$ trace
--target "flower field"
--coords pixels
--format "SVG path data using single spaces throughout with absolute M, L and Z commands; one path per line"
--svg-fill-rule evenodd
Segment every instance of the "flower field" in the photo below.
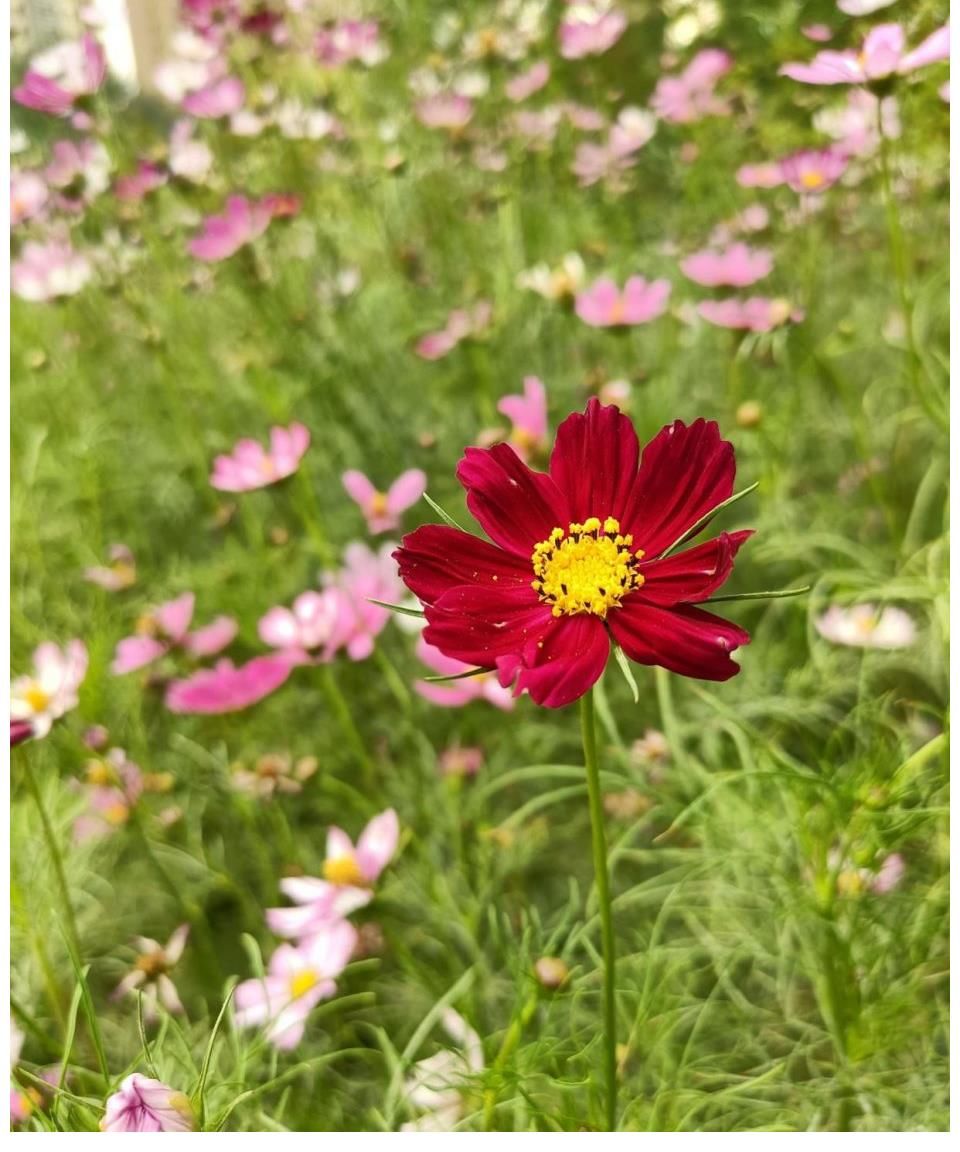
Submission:
M 507 0 L 328 3 L 323 0 L 183 0 L 163 61 L 135 94 L 108 67 L 109 31 L 88 13 L 84 36 L 14 61 L 11 113 L 11 1127 L 35 1131 L 945 1131 L 949 1125 L 948 656 L 949 28 L 942 0 Z

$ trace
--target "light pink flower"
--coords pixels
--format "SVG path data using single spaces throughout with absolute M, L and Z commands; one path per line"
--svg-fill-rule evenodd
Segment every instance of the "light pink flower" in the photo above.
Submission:
M 266 913 L 267 924 L 276 935 L 300 939 L 307 938 L 368 903 L 373 897 L 372 889 L 397 850 L 399 839 L 399 823 L 395 810 L 388 809 L 371 820 L 361 834 L 355 846 L 346 833 L 335 825 L 329 828 L 322 877 L 293 877 L 280 880 L 281 891 L 294 903 L 294 907 L 269 908 Z
M 712 287 L 724 285 L 739 287 L 748 286 L 769 275 L 773 268 L 773 254 L 767 249 L 753 249 L 742 243 L 737 243 L 722 251 L 702 250 L 681 261 L 681 270 L 687 278 L 703 286 Z
M 188 1097 L 159 1081 L 134 1072 L 124 1079 L 117 1091 L 107 1099 L 104 1116 L 100 1123 L 103 1132 L 191 1132 L 195 1130 L 196 1122 Z
M 803 313 L 792 307 L 788 301 L 780 298 L 752 297 L 745 300 L 734 298 L 702 301 L 696 308 L 703 319 L 716 326 L 760 332 L 768 332 L 789 322 L 798 322 L 803 319 Z
M 271 428 L 269 449 L 251 439 L 239 440 L 229 455 L 216 456 L 210 481 L 212 486 L 220 491 L 244 492 L 266 487 L 295 474 L 310 443 L 310 433 L 304 425 L 294 422 L 289 427 L 275 426 Z
M 204 219 L 200 233 L 191 240 L 188 246 L 189 251 L 195 258 L 207 262 L 221 261 L 235 254 L 241 247 L 252 242 L 266 231 L 272 218 L 270 206 L 262 200 L 251 200 L 243 196 L 235 195 L 228 197 L 224 212 Z
M 193 138 L 194 122 L 188 119 L 181 119 L 175 123 L 171 133 L 168 152 L 168 164 L 172 174 L 194 182 L 202 182 L 210 172 L 213 164 L 213 155 L 206 144 Z
M 474 109 L 473 102 L 467 97 L 454 92 L 441 92 L 416 102 L 415 109 L 416 116 L 426 127 L 445 130 L 453 134 L 461 132 L 471 120 Z
M 133 553 L 125 544 L 115 544 L 110 547 L 108 565 L 88 567 L 84 571 L 84 579 L 110 592 L 116 592 L 130 587 L 136 582 L 136 567 Z
M 671 289 L 670 281 L 662 279 L 649 282 L 642 277 L 636 276 L 628 279 L 622 293 L 611 279 L 601 279 L 576 296 L 575 310 L 580 319 L 592 327 L 615 327 L 636 325 L 646 323 L 665 312 Z
M 848 165 L 847 157 L 838 149 L 829 148 L 818 150 L 800 150 L 780 160 L 780 167 L 785 181 L 791 189 L 803 195 L 817 195 L 824 192 L 841 178 Z
M 33 653 L 34 673 L 14 679 L 10 686 L 10 721 L 29 725 L 31 737 L 38 739 L 47 735 L 56 720 L 77 706 L 79 689 L 87 672 L 88 656 L 86 647 L 81 640 L 71 640 L 62 648 L 50 641 L 39 645 Z
M 834 148 L 845 156 L 867 156 L 876 152 L 881 143 L 877 112 L 878 97 L 865 88 L 857 87 L 847 91 L 846 100 L 842 105 L 824 108 L 817 112 L 814 117 L 815 128 L 836 140 Z M 899 139 L 901 129 L 897 100 L 891 96 L 880 100 L 880 112 L 883 134 L 887 139 Z
M 10 227 L 15 227 L 37 216 L 45 206 L 49 197 L 48 187 L 42 176 L 38 172 L 10 170 Z
M 484 763 L 484 754 L 483 749 L 477 746 L 463 746 L 457 744 L 447 747 L 441 754 L 438 761 L 441 774 L 448 777 L 471 777 L 477 775 Z
M 218 616 L 208 625 L 192 632 L 188 631 L 193 616 L 195 601 L 193 593 L 188 592 L 173 600 L 166 602 L 144 616 L 138 623 L 136 633 L 119 641 L 111 667 L 113 675 L 122 675 L 139 669 L 161 658 L 177 647 L 194 657 L 201 658 L 217 654 L 233 640 L 237 632 L 237 623 L 232 617 Z
M 315 55 L 320 62 L 329 67 L 336 67 L 346 63 L 357 61 L 369 67 L 381 62 L 387 55 L 386 47 L 379 38 L 379 27 L 376 21 L 344 20 L 317 32 L 314 44 Z
M 815 623 L 818 633 L 833 643 L 847 646 L 893 650 L 908 647 L 916 640 L 916 627 L 912 618 L 904 610 L 891 606 L 880 609 L 872 604 L 859 604 L 849 608 L 833 605 Z
M 144 998 L 144 1019 L 150 1022 L 158 1016 L 158 1001 L 168 1013 L 179 1014 L 184 1010 L 175 986 L 169 975 L 169 971 L 176 966 L 182 956 L 190 929 L 190 925 L 185 923 L 176 928 L 164 946 L 153 939 L 140 936 L 133 940 L 139 954 L 133 968 L 121 981 L 112 994 L 112 999 L 119 999 L 137 990 L 141 990 Z
M 497 410 L 510 419 L 513 426 L 508 441 L 520 457 L 525 460 L 532 454 L 543 451 L 547 447 L 548 425 L 546 390 L 542 381 L 536 376 L 526 376 L 523 381 L 524 394 L 503 396 L 497 404 Z
M 736 172 L 736 182 L 743 187 L 770 188 L 782 185 L 785 181 L 779 164 L 774 162 L 742 165 Z
M 901 882 L 906 870 L 905 862 L 899 853 L 893 853 L 884 859 L 878 871 L 874 874 L 870 886 L 873 892 L 877 894 L 885 894 L 895 889 Z
M 391 610 L 371 602 L 397 603 L 405 594 L 405 588 L 399 578 L 396 562 L 391 556 L 396 544 L 387 541 L 377 553 L 362 543 L 356 542 L 347 546 L 344 555 L 344 566 L 337 572 L 324 574 L 324 585 L 341 593 L 343 600 L 342 610 L 338 618 L 338 633 L 332 642 L 335 648 L 344 647 L 350 659 L 356 661 L 364 660 L 372 653 L 375 639 L 390 620 Z
M 294 663 L 283 654 L 256 657 L 240 667 L 225 659 L 218 662 L 213 669 L 200 669 L 187 679 L 172 681 L 167 689 L 165 701 L 169 711 L 181 714 L 220 714 L 243 710 L 272 694 L 288 679 Z
M 167 180 L 166 174 L 156 165 L 146 161 L 140 161 L 135 172 L 119 177 L 114 183 L 114 195 L 121 201 L 138 201 L 143 199 L 148 193 L 165 184 Z
M 837 7 L 847 15 L 856 16 L 870 15 L 884 8 L 892 6 L 897 0 L 837 0 Z
M 615 8 L 606 0 L 579 0 L 569 5 L 561 21 L 558 34 L 561 56 L 566 59 L 580 59 L 587 56 L 604 54 L 621 38 L 627 26 L 627 18 L 623 12 Z
M 95 93 L 103 82 L 106 70 L 106 59 L 102 48 L 92 36 L 84 35 L 79 42 L 60 44 L 35 57 L 20 86 L 13 91 L 13 99 L 23 106 L 55 116 L 61 117 L 69 115 L 78 101 Z
M 380 492 L 364 474 L 356 470 L 349 470 L 342 475 L 342 483 L 348 495 L 361 508 L 370 532 L 376 534 L 395 529 L 399 526 L 402 513 L 420 500 L 426 488 L 427 477 L 420 469 L 411 469 L 404 472 L 392 483 L 386 492 Z
M 247 980 L 238 985 L 234 994 L 235 1022 L 239 1028 L 266 1027 L 265 1036 L 279 1050 L 291 1050 L 301 1042 L 309 1014 L 321 1001 L 335 995 L 337 978 L 349 961 L 358 941 L 356 929 L 345 920 L 326 923 L 313 935 L 296 947 L 289 944 L 280 945 L 272 955 L 265 978 Z
M 264 643 L 288 653 L 306 655 L 322 649 L 319 659 L 330 660 L 343 633 L 342 617 L 346 615 L 351 622 L 353 618 L 352 609 L 338 589 L 327 588 L 323 592 L 310 590 L 298 595 L 290 609 L 280 606 L 271 609 L 259 620 L 258 633 Z
M 489 325 L 492 314 L 492 307 L 488 301 L 480 300 L 471 309 L 458 309 L 449 313 L 445 327 L 439 331 L 427 334 L 416 343 L 415 351 L 421 358 L 433 361 L 446 356 L 463 340 L 481 332 Z
M 200 119 L 217 119 L 231 115 L 243 107 L 246 96 L 245 86 L 238 77 L 226 76 L 186 95 L 182 102 L 183 110 Z
M 505 85 L 505 93 L 510 101 L 518 103 L 524 101 L 541 89 L 548 83 L 550 76 L 550 67 L 546 61 L 538 61 L 527 70 L 509 79 Z
M 73 839 L 78 843 L 109 834 L 126 824 L 133 809 L 144 791 L 144 775 L 138 764 L 129 759 L 122 748 L 113 748 L 104 756 L 87 762 L 85 782 L 72 781 L 73 788 L 84 793 L 86 809 L 73 823 Z
M 869 30 L 859 51 L 820 51 L 810 63 L 789 62 L 780 68 L 780 74 L 802 83 L 815 85 L 866 84 L 896 75 L 905 75 L 927 65 L 948 59 L 950 54 L 949 24 L 937 29 L 912 51 L 906 52 L 905 32 L 901 25 L 892 23 L 877 25 Z
M 654 112 L 663 119 L 675 123 L 691 123 L 708 116 L 720 116 L 729 114 L 729 104 L 714 92 L 717 83 L 733 66 L 733 61 L 729 54 L 719 49 L 704 49 L 695 55 L 687 66 L 679 75 L 662 77 L 657 84 L 651 100 L 651 106 Z
M 804 36 L 812 41 L 821 43 L 831 41 L 833 34 L 832 28 L 825 24 L 813 24 L 801 27 L 801 32 Z
M 106 148 L 98 141 L 89 139 L 77 140 L 57 140 L 52 147 L 52 159 L 44 173 L 48 186 L 61 192 L 58 198 L 59 206 L 68 210 L 78 210 L 92 201 L 108 187 L 110 163 Z
M 544 150 L 554 139 L 561 121 L 561 114 L 557 106 L 552 105 L 541 109 L 518 109 L 508 120 L 513 131 L 522 138 L 528 147 Z
M 514 707 L 514 698 L 511 691 L 500 686 L 495 673 L 482 673 L 463 679 L 440 683 L 417 679 L 413 687 L 420 696 L 436 706 L 452 708 L 461 707 L 475 700 L 482 699 L 498 708 L 508 711 Z M 472 666 L 446 656 L 420 636 L 417 641 L 416 656 L 438 676 L 454 676 L 470 671 Z
M 11 264 L 11 284 L 13 292 L 21 298 L 33 302 L 41 302 L 78 293 L 91 278 L 93 270 L 89 260 L 73 248 L 68 240 L 54 238 L 45 243 L 27 242 L 22 249 L 19 258 Z

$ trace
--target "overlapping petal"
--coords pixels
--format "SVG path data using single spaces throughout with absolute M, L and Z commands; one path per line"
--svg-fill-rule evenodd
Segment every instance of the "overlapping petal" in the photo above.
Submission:
M 442 525 L 425 525 L 404 537 L 402 546 L 393 554 L 398 564 L 400 576 L 409 589 L 424 603 L 433 603 L 449 590 L 459 585 L 474 584 L 503 588 L 522 585 L 530 586 L 533 577 L 529 557 L 521 559 L 486 541 L 454 528 Z
M 574 413 L 565 419 L 558 429 L 550 461 L 550 475 L 567 500 L 571 520 L 581 522 L 592 515 L 603 520 L 610 516 L 621 519 L 637 477 L 639 444 L 632 422 L 615 405 L 604 405 L 593 397 L 583 413 Z
M 552 617 L 538 638 L 531 638 L 520 650 L 499 658 L 497 662 L 501 682 L 504 686 L 513 685 L 516 693 L 526 690 L 535 702 L 546 707 L 559 708 L 571 703 L 588 691 L 604 672 L 610 650 L 609 637 L 599 616 L 584 615 Z
M 610 615 L 608 622 L 613 639 L 620 644 L 628 658 L 640 664 L 661 666 L 678 674 L 694 678 L 717 681 L 727 680 L 739 672 L 739 666 L 730 657 L 730 653 L 750 640 L 749 634 L 737 626 L 701 609 L 683 605 L 666 608 L 645 602 L 636 594 L 629 597 L 617 612 Z
M 751 530 L 742 530 L 730 534 L 726 533 L 689 549 L 675 553 L 666 558 L 640 565 L 640 571 L 644 577 L 644 583 L 636 595 L 645 601 L 663 606 L 696 602 L 706 599 L 724 583 L 732 570 L 735 557 L 741 545 L 753 534 Z
M 550 606 L 540 601 L 531 586 L 506 589 L 474 585 L 452 588 L 426 609 L 428 625 L 423 634 L 425 640 L 453 658 L 477 667 L 494 668 L 500 656 L 522 651 L 528 641 L 539 639 L 552 618 Z

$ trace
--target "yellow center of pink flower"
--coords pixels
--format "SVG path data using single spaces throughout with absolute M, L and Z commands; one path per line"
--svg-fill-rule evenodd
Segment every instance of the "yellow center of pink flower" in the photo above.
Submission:
M 609 609 L 619 607 L 626 595 L 643 584 L 644 578 L 637 569 L 637 562 L 644 554 L 641 549 L 634 550 L 632 535 L 621 535 L 619 522 L 611 517 L 602 522 L 596 517 L 590 517 L 583 524 L 571 523 L 567 529 L 555 528 L 548 538 L 535 546 L 532 556 L 535 579 L 532 585 L 544 603 L 551 604 L 553 616 L 591 614 L 605 618 Z
M 50 694 L 45 691 L 38 682 L 31 682 L 22 694 L 22 699 L 27 703 L 31 710 L 35 714 L 44 712 L 48 706 L 51 700 Z
M 295 974 L 290 978 L 289 987 L 291 999 L 297 999 L 311 990 L 318 982 L 318 975 L 312 970 L 304 970 Z
M 384 517 L 388 512 L 388 499 L 386 494 L 376 490 L 370 498 L 369 507 L 369 512 L 371 516 L 378 517 Z
M 814 190 L 819 188 L 825 183 L 825 178 L 822 173 L 815 171 L 809 171 L 802 174 L 800 180 L 803 187 L 809 190 Z
M 366 882 L 354 856 L 348 855 L 328 858 L 323 864 L 323 874 L 325 879 L 335 885 L 342 886 L 365 887 Z

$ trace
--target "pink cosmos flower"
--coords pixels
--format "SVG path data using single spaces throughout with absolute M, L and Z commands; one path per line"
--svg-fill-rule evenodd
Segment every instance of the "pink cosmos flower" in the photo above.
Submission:
M 395 529 L 399 526 L 402 513 L 420 500 L 426 488 L 427 477 L 420 469 L 411 469 L 402 473 L 390 486 L 386 492 L 380 492 L 364 474 L 356 470 L 349 470 L 342 475 L 342 483 L 347 493 L 362 510 L 370 533 L 376 534 Z
M 646 323 L 665 312 L 671 289 L 670 281 L 662 279 L 649 282 L 642 277 L 636 276 L 628 279 L 622 293 L 611 279 L 601 279 L 576 296 L 575 310 L 580 319 L 592 327 L 616 327 L 636 325 Z
M 34 673 L 15 678 L 10 685 L 10 704 L 11 738 L 13 742 L 15 724 L 19 743 L 24 739 L 23 726 L 29 726 L 29 736 L 39 739 L 47 735 L 56 720 L 77 706 L 79 689 L 87 672 L 88 656 L 86 647 L 81 640 L 71 640 L 62 648 L 50 641 L 39 645 L 33 653 Z
M 336 67 L 346 63 L 357 61 L 368 67 L 375 65 L 386 58 L 387 50 L 379 37 L 379 27 L 376 21 L 344 20 L 336 24 L 318 31 L 314 43 L 315 55 L 320 62 L 329 67 Z
M 335 641 L 335 647 L 345 647 L 348 657 L 355 661 L 364 660 L 372 653 L 375 639 L 390 620 L 391 610 L 371 602 L 377 600 L 387 603 L 397 603 L 404 594 L 404 587 L 399 577 L 396 563 L 391 556 L 395 546 L 387 541 L 377 553 L 362 543 L 356 542 L 347 546 L 344 555 L 344 566 L 337 572 L 324 574 L 325 587 L 338 591 L 342 597 L 342 614 L 338 622 L 340 631 Z
M 516 103 L 524 101 L 541 89 L 548 83 L 550 76 L 550 67 L 546 61 L 537 61 L 528 70 L 511 78 L 505 85 L 505 93 L 508 99 Z
M 485 672 L 472 677 L 441 683 L 418 679 L 413 686 L 420 696 L 436 706 L 453 708 L 463 706 L 475 700 L 482 699 L 502 710 L 512 710 L 515 702 L 511 690 L 500 685 L 494 672 Z M 421 635 L 417 641 L 416 651 L 418 659 L 439 676 L 454 676 L 470 671 L 473 666 L 446 656 L 433 646 L 427 643 Z
M 73 781 L 75 789 L 83 792 L 86 805 L 85 811 L 73 823 L 73 838 L 78 843 L 107 835 L 126 824 L 144 789 L 144 775 L 138 764 L 129 759 L 122 748 L 113 748 L 104 756 L 88 762 L 85 782 Z
M 192 632 L 188 631 L 194 612 L 195 598 L 193 593 L 188 592 L 173 600 L 166 602 L 143 617 L 138 622 L 136 634 L 123 639 L 118 643 L 110 671 L 115 675 L 121 675 L 140 669 L 164 656 L 177 647 L 197 659 L 217 654 L 233 640 L 237 632 L 237 623 L 233 618 L 221 615 L 208 625 Z
M 182 108 L 189 114 L 202 119 L 217 119 L 231 115 L 243 107 L 246 96 L 245 86 L 239 78 L 232 76 L 226 76 L 187 94 L 182 101 Z
M 48 187 L 42 176 L 37 172 L 10 170 L 10 225 L 12 229 L 25 221 L 35 217 L 42 211 L 49 197 Z
M 897 75 L 905 75 L 930 64 L 948 59 L 950 54 L 949 35 L 949 24 L 937 29 L 912 51 L 906 52 L 905 31 L 898 23 L 875 25 L 867 34 L 859 52 L 850 50 L 841 52 L 826 50 L 819 52 L 810 63 L 790 62 L 779 69 L 780 74 L 802 83 L 815 85 L 868 84 Z
M 543 150 L 554 140 L 561 121 L 561 114 L 557 106 L 552 105 L 541 109 L 519 109 L 510 118 L 509 123 L 513 131 L 522 138 L 527 147 Z
M 213 669 L 200 669 L 187 679 L 172 681 L 167 689 L 165 703 L 170 711 L 180 714 L 220 714 L 243 710 L 272 694 L 288 679 L 294 663 L 283 654 L 255 658 L 237 667 L 229 659 L 220 660 Z
M 685 259 L 681 264 L 681 269 L 687 278 L 703 286 L 712 287 L 724 285 L 739 287 L 748 286 L 769 275 L 773 268 L 773 254 L 767 249 L 753 249 L 742 243 L 737 243 L 722 251 L 702 250 Z
M 162 945 L 153 939 L 139 936 L 133 940 L 139 954 L 133 968 L 121 981 L 112 994 L 113 999 L 119 999 L 141 989 L 143 995 L 144 1017 L 147 1022 L 157 1019 L 159 1003 L 170 1014 L 179 1014 L 185 1011 L 169 972 L 179 961 L 183 953 L 190 930 L 189 924 L 184 923 L 175 929 L 166 944 Z
M 484 754 L 482 748 L 475 746 L 463 746 L 457 744 L 447 747 L 441 754 L 438 761 L 441 774 L 448 777 L 471 777 L 477 775 L 484 763 Z
M 146 161 L 140 161 L 135 172 L 118 178 L 114 185 L 114 194 L 120 201 L 138 201 L 143 199 L 148 193 L 165 184 L 167 180 L 166 174 L 158 166 Z
M 881 141 L 878 126 L 878 97 L 865 88 L 856 87 L 846 91 L 846 101 L 841 105 L 822 109 L 813 116 L 816 129 L 835 139 L 834 149 L 847 157 L 866 156 L 876 153 Z M 879 112 L 884 136 L 890 140 L 900 138 L 901 128 L 897 100 L 891 96 L 879 100 Z
M 173 175 L 195 182 L 203 182 L 213 165 L 213 155 L 206 144 L 193 138 L 194 122 L 188 119 L 183 119 L 176 122 L 171 132 L 168 154 L 168 165 Z
M 779 164 L 785 181 L 791 189 L 803 195 L 817 195 L 823 193 L 840 179 L 849 164 L 847 158 L 840 150 L 833 148 L 817 150 L 800 150 L 784 158 Z
M 258 632 L 263 642 L 286 653 L 299 662 L 309 659 L 309 654 L 322 649 L 319 658 L 324 661 L 331 660 L 343 638 L 345 630 L 352 625 L 353 610 L 339 589 L 328 588 L 321 592 L 309 590 L 301 594 L 294 600 L 291 608 L 277 606 L 269 610 L 259 621 Z
M 657 118 L 644 109 L 630 107 L 621 110 L 617 120 L 610 128 L 607 139 L 603 143 L 581 142 L 577 147 L 572 167 L 581 187 L 588 187 L 605 180 L 615 181 L 620 174 L 635 165 L 637 152 L 654 136 Z
M 247 980 L 238 985 L 234 994 L 235 1020 L 238 1028 L 266 1027 L 265 1037 L 279 1050 L 291 1050 L 299 1044 L 304 1034 L 307 1019 L 315 1006 L 336 993 L 336 980 L 350 959 L 358 940 L 356 929 L 345 920 L 326 924 L 297 947 L 285 943 L 277 948 L 270 961 L 265 978 Z
M 833 33 L 832 29 L 828 25 L 822 24 L 814 24 L 802 27 L 801 32 L 804 36 L 812 41 L 821 43 L 826 42 L 832 39 Z
M 310 433 L 304 425 L 295 422 L 288 427 L 274 426 L 270 432 L 270 443 L 268 449 L 252 439 L 240 439 L 230 455 L 217 455 L 209 483 L 216 489 L 228 492 L 244 492 L 262 488 L 278 482 L 296 473 L 310 442 Z
M 815 623 L 818 633 L 833 643 L 847 646 L 893 650 L 911 646 L 916 638 L 916 627 L 913 620 L 904 610 L 891 606 L 880 609 L 872 604 L 859 604 L 849 608 L 833 605 Z
M 27 301 L 41 302 L 78 293 L 90 279 L 94 271 L 87 257 L 77 252 L 66 239 L 53 238 L 45 243 L 29 242 L 24 245 L 17 260 L 11 264 L 11 284 L 14 294 Z
M 760 332 L 770 331 L 789 322 L 800 322 L 804 314 L 782 298 L 751 297 L 745 300 L 734 298 L 702 301 L 696 308 L 703 319 L 716 326 Z
M 106 60 L 102 47 L 87 33 L 78 42 L 60 44 L 34 58 L 20 86 L 13 91 L 13 99 L 23 106 L 54 116 L 63 117 L 70 114 L 78 101 L 95 93 L 102 84 L 106 70 Z
M 195 1130 L 196 1122 L 188 1097 L 159 1081 L 134 1072 L 124 1079 L 117 1091 L 107 1099 L 104 1116 L 100 1123 L 103 1132 L 191 1132 Z
M 592 55 L 600 55 L 609 50 L 622 36 L 627 26 L 627 16 L 606 0 L 579 0 L 569 5 L 559 27 L 560 55 L 566 59 L 579 59 Z
M 91 202 L 108 187 L 110 163 L 106 150 L 99 141 L 85 139 L 80 141 L 58 140 L 52 145 L 52 160 L 44 172 L 49 188 L 60 190 L 59 205 L 68 210 L 79 210 L 86 204 Z
M 870 885 L 873 892 L 877 894 L 885 894 L 898 887 L 904 876 L 906 869 L 903 857 L 897 852 L 886 857 L 873 877 Z
M 110 547 L 108 565 L 88 567 L 84 571 L 84 579 L 110 592 L 116 592 L 130 587 L 136 582 L 136 568 L 134 554 L 125 544 L 115 544 Z
M 270 206 L 263 200 L 251 200 L 244 196 L 235 195 L 228 197 L 224 213 L 204 218 L 201 230 L 189 243 L 188 250 L 195 258 L 207 262 L 216 262 L 226 259 L 234 254 L 242 247 L 252 242 L 266 231 L 272 218 Z
M 416 102 L 415 113 L 422 124 L 429 128 L 441 129 L 456 134 L 463 131 L 472 118 L 474 109 L 472 99 L 454 92 L 441 92 Z
M 654 112 L 663 119 L 674 123 L 691 123 L 708 116 L 723 116 L 729 113 L 729 103 L 716 95 L 714 90 L 717 82 L 734 66 L 730 54 L 718 49 L 705 49 L 696 54 L 680 75 L 662 77 L 658 82 L 651 100 L 651 106 Z
M 536 376 L 526 376 L 523 381 L 524 394 L 503 396 L 498 403 L 497 410 L 511 420 L 513 426 L 508 441 L 522 459 L 527 460 L 531 455 L 545 450 L 548 445 L 548 423 L 546 389 L 542 381 Z
M 266 911 L 267 924 L 276 935 L 299 939 L 308 938 L 369 903 L 373 896 L 372 890 L 384 869 L 396 852 L 399 840 L 399 823 L 395 810 L 388 809 L 371 820 L 361 834 L 355 846 L 346 833 L 335 825 L 329 828 L 322 877 L 293 877 L 280 880 L 280 890 L 294 903 L 294 907 L 271 908 Z
M 770 188 L 782 185 L 785 181 L 780 165 L 774 162 L 756 164 L 750 164 L 742 166 L 737 170 L 736 181 L 741 187 L 755 188 Z
M 415 351 L 421 358 L 432 361 L 446 356 L 463 340 L 476 335 L 489 325 L 492 314 L 492 306 L 487 300 L 480 300 L 470 309 L 458 309 L 449 313 L 445 327 L 437 332 L 429 333 L 420 339 L 416 345 Z

